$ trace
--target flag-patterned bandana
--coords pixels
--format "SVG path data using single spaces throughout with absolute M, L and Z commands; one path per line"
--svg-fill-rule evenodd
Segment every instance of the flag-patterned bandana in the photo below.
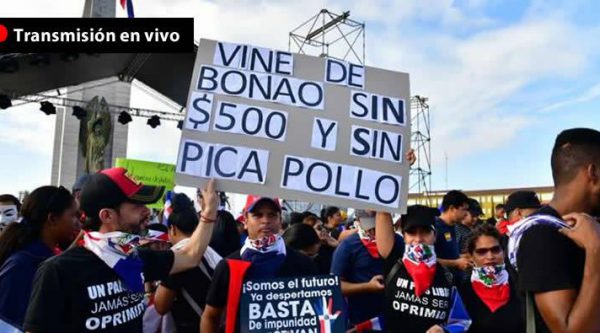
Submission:
M 405 250 L 402 261 L 409 274 L 413 280 L 415 287 L 415 294 L 419 297 L 432 285 L 436 270 L 436 256 L 434 248 L 432 245 L 420 244 L 413 245 L 407 244 L 405 246 Z
M 84 237 L 84 247 L 92 252 L 112 269 L 116 272 L 130 290 L 134 292 L 144 292 L 142 272 L 143 264 L 139 256 L 131 255 L 140 244 L 140 242 L 143 238 L 141 236 L 117 231 L 108 233 L 92 232 L 85 232 Z
M 491 312 L 494 312 L 508 302 L 510 297 L 510 287 L 508 282 L 509 278 L 508 273 L 504 264 L 503 265 L 476 267 L 474 267 L 471 276 L 471 283 L 474 291 L 488 308 L 489 308 Z

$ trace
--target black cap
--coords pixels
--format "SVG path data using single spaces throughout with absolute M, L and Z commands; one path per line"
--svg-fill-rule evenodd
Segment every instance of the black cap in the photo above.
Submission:
M 532 208 L 536 209 L 541 207 L 541 203 L 535 192 L 531 191 L 517 191 L 510 194 L 506 201 L 505 208 L 506 212 L 509 213 L 515 209 L 519 208 L 521 209 L 528 208 Z
M 145 185 L 138 181 L 128 174 L 126 169 L 122 168 L 103 169 L 97 173 L 90 176 L 81 191 L 80 203 L 81 209 L 85 212 L 88 217 L 97 216 L 100 210 L 106 208 L 114 208 L 124 202 L 130 202 L 140 204 L 151 204 L 157 202 L 163 195 L 165 188 L 164 186 L 155 186 Z
M 412 228 L 419 226 L 422 227 L 427 227 L 435 230 L 434 226 L 436 219 L 436 217 L 440 215 L 440 211 L 438 209 L 425 206 L 421 205 L 413 205 L 408 207 L 407 208 L 407 213 L 401 216 L 401 222 L 400 222 L 402 231 L 405 232 Z
M 470 198 L 469 197 L 468 204 L 468 209 L 470 213 L 474 216 L 479 216 L 483 215 L 483 212 L 481 207 L 479 203 L 476 199 Z

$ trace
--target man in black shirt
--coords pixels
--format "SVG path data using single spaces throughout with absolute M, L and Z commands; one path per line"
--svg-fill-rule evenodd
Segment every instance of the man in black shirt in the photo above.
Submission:
M 214 270 L 221 259 L 220 255 L 209 246 L 206 250 L 200 265 L 184 272 L 171 275 L 157 288 L 154 298 L 154 306 L 159 315 L 171 313 L 178 333 L 199 333 L 200 317 L 204 307 L 206 296 Z M 173 195 L 171 207 L 172 210 L 166 220 L 169 230 L 169 239 L 173 246 L 170 250 L 178 251 L 190 241 L 190 236 L 197 227 L 199 220 L 193 203 L 184 193 L 178 193 Z
M 281 212 L 281 207 L 278 200 L 266 197 L 258 197 L 249 195 L 244 211 L 245 217 L 245 227 L 248 232 L 248 236 L 241 250 L 235 252 L 217 265 L 212 280 L 201 321 L 201 333 L 218 333 L 222 315 L 226 310 L 226 332 L 231 333 L 239 330 L 239 302 L 242 282 L 247 280 L 282 277 L 292 277 L 317 274 L 317 268 L 309 257 L 305 256 L 286 246 L 279 234 L 282 225 Z
M 600 252 L 600 226 L 587 214 L 598 216 L 600 209 L 600 132 L 590 129 L 577 128 L 566 130 L 558 135 L 552 153 L 551 161 L 555 192 L 550 204 L 541 208 L 538 212 L 514 225 L 509 232 L 509 255 L 512 265 L 516 264 L 520 289 L 533 297 L 535 306 L 535 323 L 537 332 L 600 332 L 600 262 L 597 257 Z M 571 229 L 565 229 L 563 219 L 576 225 Z
M 201 222 L 192 235 L 189 244 L 175 254 L 171 251 L 136 250 L 142 238 L 138 235 L 151 214 L 145 204 L 156 202 L 162 195 L 164 188 L 144 185 L 130 177 L 124 168 L 105 169 L 92 175 L 81 191 L 80 205 L 87 217 L 88 230 L 85 235 L 83 247 L 75 247 L 43 263 L 38 270 L 34 282 L 30 303 L 24 325 L 26 332 L 90 332 L 99 331 L 122 332 L 142 332 L 142 319 L 145 308 L 143 282 L 165 279 L 168 275 L 197 266 L 209 242 L 218 206 L 218 200 L 214 187 L 214 181 L 210 181 L 203 193 Z
M 380 254 L 384 258 L 385 284 L 384 323 L 386 333 L 405 332 L 423 333 L 464 332 L 469 328 L 470 320 L 464 308 L 461 298 L 453 284 L 453 278 L 450 272 L 437 262 L 434 246 L 436 235 L 434 224 L 439 211 L 433 208 L 417 205 L 407 207 L 407 214 L 401 216 L 401 225 L 404 238 L 404 242 L 398 241 L 393 230 L 391 214 L 378 211 L 376 219 L 376 236 L 377 248 Z

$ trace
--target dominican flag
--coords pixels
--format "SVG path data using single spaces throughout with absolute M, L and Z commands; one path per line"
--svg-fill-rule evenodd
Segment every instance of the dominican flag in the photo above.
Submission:
M 172 200 L 173 192 L 168 190 L 165 196 L 165 202 L 163 212 L 163 217 L 162 222 L 164 225 L 168 225 L 168 219 L 173 210 L 172 207 Z
M 371 319 L 370 319 L 361 323 L 357 324 L 355 328 L 355 331 L 359 333 L 367 331 L 383 331 L 383 319 L 380 317 L 376 317 Z
M 125 10 L 126 8 L 127 10 L 128 18 L 134 18 L 134 12 L 132 0 L 120 0 L 121 7 Z
M 169 238 L 168 233 L 163 232 L 155 230 L 148 230 L 148 233 L 146 239 L 148 240 L 157 241 L 161 241 L 168 242 L 169 240 Z
M 323 296 L 319 305 L 319 301 L 315 305 L 316 312 L 318 313 L 318 317 L 320 326 L 320 333 L 333 333 L 333 325 L 336 320 L 340 316 L 341 312 L 340 310 L 333 312 L 333 298 L 329 298 L 328 300 Z

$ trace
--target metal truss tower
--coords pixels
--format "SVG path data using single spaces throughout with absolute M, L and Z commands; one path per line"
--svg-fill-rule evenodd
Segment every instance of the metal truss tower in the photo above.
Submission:
M 431 153 L 430 110 L 427 102 L 429 98 L 416 95 L 411 98 L 411 146 L 415 151 L 417 159 L 416 163 L 410 168 L 410 179 L 409 192 L 416 193 L 423 193 L 426 198 L 431 189 Z
M 357 63 L 365 65 L 365 23 L 356 21 L 349 19 L 350 12 L 346 11 L 340 15 L 332 13 L 326 9 L 322 9 L 318 14 L 312 17 L 289 33 L 289 43 L 288 48 L 290 52 L 335 58 L 341 60 Z

